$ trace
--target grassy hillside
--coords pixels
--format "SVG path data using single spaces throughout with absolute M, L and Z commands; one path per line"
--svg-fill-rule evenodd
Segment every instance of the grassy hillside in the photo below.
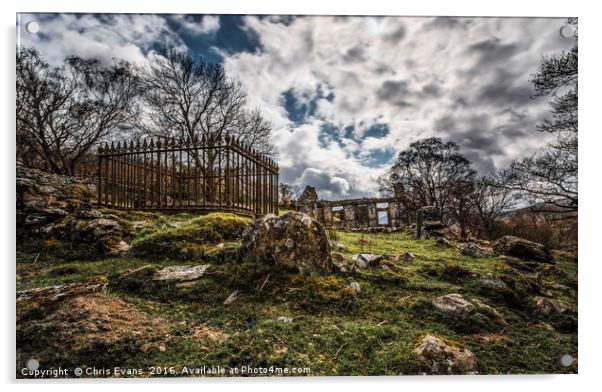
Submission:
M 310 375 L 382 375 L 419 374 L 424 370 L 413 349 L 425 334 L 432 333 L 469 349 L 478 357 L 480 374 L 533 373 L 575 373 L 577 366 L 563 367 L 558 362 L 563 354 L 577 355 L 577 323 L 574 314 L 544 315 L 535 308 L 532 298 L 544 293 L 576 306 L 577 287 L 576 264 L 561 260 L 555 265 L 541 265 L 536 276 L 515 270 L 499 258 L 474 259 L 429 240 L 415 241 L 405 233 L 379 234 L 336 232 L 337 240 L 346 247 L 341 253 L 349 257 L 358 253 L 384 254 L 383 268 L 364 271 L 356 275 L 335 274 L 306 276 L 276 269 L 272 266 L 236 261 L 237 225 L 245 226 L 245 222 L 227 215 L 201 220 L 190 215 L 166 216 L 142 213 L 121 215 L 140 229 L 128 256 L 102 260 L 62 261 L 55 256 L 20 250 L 17 262 L 17 290 L 79 281 L 103 275 L 109 280 L 108 296 L 123 300 L 123 313 L 139 313 L 152 322 L 137 338 L 113 341 L 72 339 L 79 344 L 64 344 L 67 332 L 53 333 L 51 326 L 39 324 L 34 314 L 17 324 L 17 360 L 19 364 L 36 357 L 42 366 L 86 366 L 146 369 L 157 366 L 165 367 L 167 375 L 181 372 L 183 366 L 192 367 L 215 366 L 290 367 Z M 136 288 L 111 283 L 129 270 L 148 265 L 158 266 L 212 264 L 206 275 L 198 280 L 181 284 L 154 284 Z M 507 322 L 500 322 L 496 315 L 486 311 L 476 312 L 467 318 L 451 317 L 438 311 L 431 302 L 435 297 L 458 292 L 468 300 L 480 300 L 496 309 Z M 505 286 L 496 288 L 484 283 L 482 278 L 492 276 L 505 282 Z M 406 252 L 415 253 L 416 259 L 407 261 L 401 256 Z M 224 300 L 237 290 L 239 295 L 226 306 Z M 358 282 L 361 290 L 358 294 L 349 286 L 352 281 Z

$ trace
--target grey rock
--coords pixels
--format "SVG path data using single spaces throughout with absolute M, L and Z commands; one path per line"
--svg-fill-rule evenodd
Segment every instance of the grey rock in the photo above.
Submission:
M 479 283 L 483 286 L 490 288 L 503 289 L 508 287 L 506 283 L 502 280 L 496 277 L 491 273 L 488 273 L 479 279 Z
M 155 272 L 152 280 L 165 281 L 191 281 L 196 280 L 203 276 L 206 271 L 210 268 L 211 264 L 206 264 L 202 265 L 190 266 L 185 265 L 177 266 L 169 266 Z
M 427 374 L 478 374 L 478 361 L 475 355 L 468 350 L 447 342 L 440 338 L 433 335 L 427 334 L 421 341 L 418 347 L 414 350 L 426 365 Z
M 330 253 L 330 246 L 325 230 L 319 222 L 305 214 L 294 211 L 290 211 L 281 216 L 277 216 L 270 214 L 254 222 L 243 234 L 240 250 L 241 257 L 262 262 L 270 262 L 305 273 L 316 272 L 332 272 L 334 268 Z
M 544 246 L 544 245 L 513 236 L 504 236 L 495 241 L 493 245 L 494 250 L 498 253 L 515 257 L 525 260 L 529 260 L 546 263 L 555 263 L 554 259 L 549 249 Z
M 349 286 L 353 289 L 356 294 L 361 292 L 361 288 L 358 282 L 354 281 L 353 281 L 349 283 Z
M 484 258 L 493 257 L 495 254 L 492 248 L 479 245 L 476 243 L 471 241 L 466 243 L 462 246 L 460 251 L 463 255 L 472 257 L 477 258 Z
M 448 294 L 435 298 L 431 303 L 438 309 L 443 312 L 454 315 L 459 317 L 463 317 L 467 316 L 475 311 L 475 305 L 465 299 L 459 294 Z

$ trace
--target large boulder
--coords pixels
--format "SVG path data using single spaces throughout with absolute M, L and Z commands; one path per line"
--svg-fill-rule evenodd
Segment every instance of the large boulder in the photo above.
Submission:
M 516 257 L 521 259 L 547 263 L 554 263 L 554 259 L 548 248 L 541 244 L 537 243 L 513 236 L 504 236 L 495 241 L 493 245 L 495 252 L 505 255 Z
M 333 272 L 333 265 L 331 258 L 329 241 L 324 228 L 319 222 L 305 214 L 294 211 L 290 211 L 281 216 L 269 215 L 255 221 L 243 234 L 241 243 L 240 252 L 242 258 L 264 262 L 269 262 L 305 273 L 316 272 Z
M 478 370 L 478 361 L 475 355 L 470 351 L 433 335 L 427 334 L 420 342 L 418 346 L 414 351 L 426 365 L 427 374 L 451 374 L 457 375 L 472 374 L 477 374 Z

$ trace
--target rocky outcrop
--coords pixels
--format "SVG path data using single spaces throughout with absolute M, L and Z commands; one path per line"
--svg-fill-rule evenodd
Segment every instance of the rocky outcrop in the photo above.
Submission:
M 425 364 L 426 373 L 431 374 L 465 375 L 478 373 L 478 361 L 475 355 L 471 351 L 446 341 L 441 338 L 429 334 L 424 337 L 414 351 Z
M 65 217 L 79 210 L 87 210 L 91 208 L 90 199 L 94 191 L 90 184 L 77 178 L 50 174 L 34 169 L 18 166 L 16 172 L 17 236 L 47 231 L 47 225 L 60 221 Z
M 240 250 L 241 258 L 271 263 L 305 273 L 318 272 L 333 272 L 333 264 L 331 260 L 329 240 L 323 227 L 319 222 L 304 214 L 294 211 L 290 211 L 281 216 L 277 216 L 270 214 L 254 222 L 243 234 Z
M 78 255 L 82 258 L 117 254 L 129 250 L 127 241 L 133 234 L 133 228 L 127 223 L 114 216 L 104 214 L 97 210 L 93 209 L 90 200 L 95 188 L 87 181 L 71 177 L 48 174 L 35 169 L 17 167 L 17 230 L 18 246 L 24 246 L 44 240 L 51 239 L 63 244 L 64 249 L 79 249 Z
M 500 254 L 516 257 L 524 260 L 528 260 L 546 263 L 555 263 L 554 259 L 549 250 L 544 245 L 513 236 L 504 236 L 494 242 L 493 247 L 496 252 Z
M 464 244 L 461 248 L 461 254 L 472 257 L 477 258 L 484 258 L 493 257 L 495 254 L 492 248 L 483 246 L 471 241 Z

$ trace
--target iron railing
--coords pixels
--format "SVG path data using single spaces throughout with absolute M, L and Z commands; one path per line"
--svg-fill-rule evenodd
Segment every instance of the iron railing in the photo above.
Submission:
M 246 144 L 226 136 L 210 143 L 204 139 L 196 140 L 189 139 L 177 141 L 173 138 L 155 140 L 105 144 L 98 149 L 98 204 L 105 207 L 120 209 L 174 211 L 197 211 L 201 212 L 224 211 L 254 216 L 262 216 L 268 213 L 278 213 L 278 166 L 273 160 Z

